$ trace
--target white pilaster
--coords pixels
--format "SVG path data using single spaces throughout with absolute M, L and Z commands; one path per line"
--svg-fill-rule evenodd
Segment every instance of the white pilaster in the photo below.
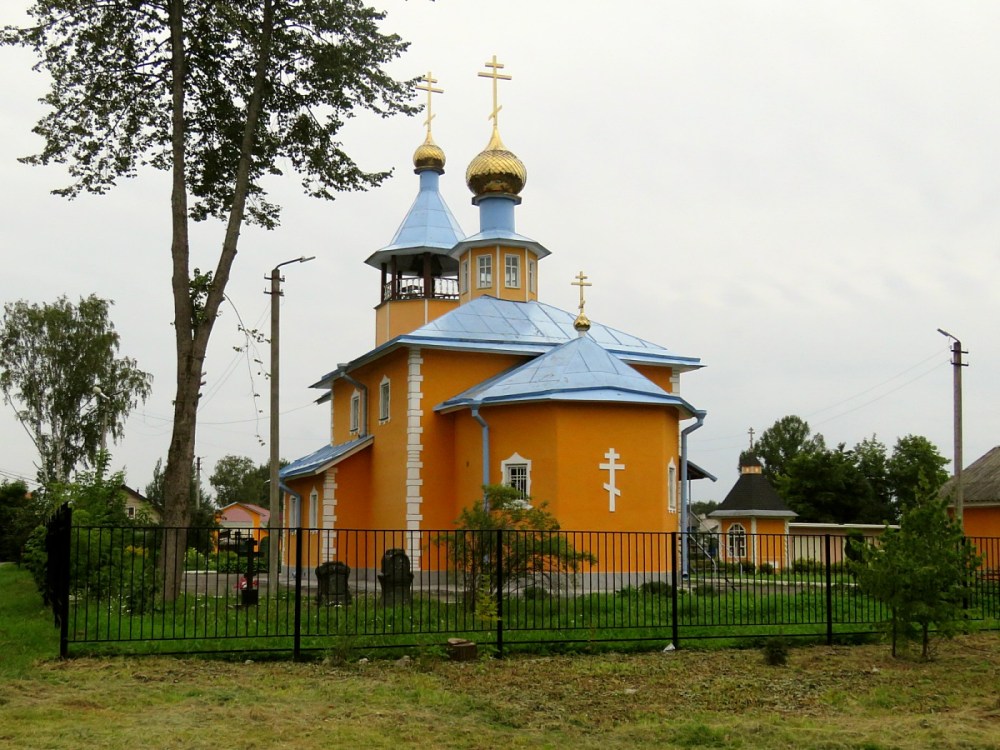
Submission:
M 422 397 L 422 367 L 423 361 L 420 348 L 410 348 L 408 358 L 407 395 L 407 444 L 405 485 L 406 489 L 406 530 L 419 533 L 423 519 L 422 512 L 422 453 L 423 449 L 422 438 Z M 420 556 L 420 533 L 408 534 L 407 551 L 413 571 L 419 571 L 421 563 Z

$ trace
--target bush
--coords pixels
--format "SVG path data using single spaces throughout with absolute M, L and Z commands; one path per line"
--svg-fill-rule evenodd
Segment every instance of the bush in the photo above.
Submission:
M 771 666 L 786 666 L 789 654 L 789 643 L 784 637 L 776 636 L 767 639 L 764 643 L 762 649 L 765 663 Z
M 640 592 L 648 596 L 670 596 L 673 592 L 673 586 L 666 581 L 657 580 L 648 581 L 640 586 Z
M 794 561 L 792 565 L 793 572 L 801 574 L 817 574 L 823 570 L 823 564 L 817 560 L 805 558 L 801 558 Z
M 214 560 L 215 568 L 219 573 L 235 573 L 242 572 L 245 565 L 245 559 L 235 552 L 228 550 L 221 550 Z
M 762 563 L 759 568 L 759 573 L 763 575 L 774 575 L 775 571 L 774 565 L 770 563 Z
M 199 552 L 196 548 L 192 547 L 187 550 L 185 557 L 185 570 L 202 571 L 210 569 L 210 563 L 208 557 Z
M 522 589 L 521 594 L 522 598 L 526 600 L 546 600 L 551 598 L 551 595 L 544 587 L 531 585 Z

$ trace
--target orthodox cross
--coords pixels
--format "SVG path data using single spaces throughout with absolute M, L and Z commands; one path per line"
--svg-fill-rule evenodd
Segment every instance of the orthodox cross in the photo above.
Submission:
M 754 445 L 753 441 L 755 432 L 752 427 L 748 429 L 749 439 L 749 447 L 752 452 Z
M 580 315 L 584 313 L 585 300 L 584 295 L 584 287 L 592 286 L 592 283 L 585 281 L 589 278 L 582 271 L 574 278 L 577 280 L 570 282 L 571 284 L 579 287 L 580 300 L 579 303 L 579 309 Z
M 427 103 L 426 105 L 427 117 L 424 123 L 427 128 L 428 137 L 431 133 L 431 122 L 434 117 L 432 113 L 432 93 L 443 93 L 443 89 L 436 88 L 432 85 L 439 82 L 433 78 L 429 70 L 426 75 L 420 79 L 425 85 L 416 84 L 414 88 L 427 92 Z
M 478 72 L 478 77 L 492 78 L 493 109 L 488 118 L 493 120 L 494 127 L 497 127 L 498 121 L 498 114 L 502 107 L 497 105 L 497 99 L 498 89 L 497 84 L 498 80 L 511 80 L 512 76 L 499 73 L 498 71 L 504 68 L 504 64 L 498 62 L 495 54 L 491 61 L 487 61 L 484 65 L 492 69 L 491 72 Z
M 603 484 L 603 488 L 609 492 L 609 512 L 615 512 L 616 508 L 616 498 L 621 495 L 621 490 L 616 487 L 616 471 L 622 471 L 626 468 L 624 464 L 617 463 L 617 459 L 621 457 L 612 447 L 604 455 L 608 462 L 599 464 L 599 469 L 609 471 L 609 481 Z

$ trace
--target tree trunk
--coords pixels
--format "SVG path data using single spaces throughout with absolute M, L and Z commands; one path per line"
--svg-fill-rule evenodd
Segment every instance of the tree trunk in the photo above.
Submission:
M 190 284 L 185 142 L 185 65 L 183 0 L 171 0 L 169 10 L 172 63 L 172 191 L 171 197 L 174 321 L 177 358 L 177 379 L 172 436 L 164 476 L 164 601 L 173 601 L 179 592 L 186 546 L 186 529 L 190 521 L 190 486 L 194 456 L 198 406 L 205 357 L 212 329 L 222 302 L 235 258 L 249 190 L 255 138 L 262 110 L 274 21 L 272 0 L 263 0 L 263 17 L 258 61 L 254 72 L 254 87 L 248 103 L 232 202 L 220 257 L 202 311 L 195 308 Z

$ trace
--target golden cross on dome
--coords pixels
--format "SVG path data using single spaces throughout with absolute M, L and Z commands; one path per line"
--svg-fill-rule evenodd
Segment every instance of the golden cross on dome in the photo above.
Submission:
M 504 68 L 504 64 L 498 62 L 494 54 L 491 61 L 487 61 L 484 65 L 492 69 L 491 72 L 478 72 L 478 77 L 492 78 L 493 110 L 487 119 L 493 119 L 494 127 L 497 127 L 498 121 L 498 114 L 502 107 L 497 104 L 497 98 L 498 91 L 497 84 L 498 80 L 511 80 L 511 76 L 497 72 Z
M 575 278 L 575 281 L 570 282 L 571 284 L 579 287 L 580 300 L 579 305 L 579 312 L 583 315 L 585 303 L 584 292 L 584 287 L 592 286 L 592 283 L 586 281 L 589 277 L 584 274 L 581 270 Z
M 420 79 L 426 85 L 415 85 L 415 88 L 427 92 L 427 106 L 426 104 L 427 117 L 424 123 L 427 128 L 427 134 L 431 135 L 431 122 L 435 115 L 432 114 L 432 93 L 443 93 L 443 89 L 436 88 L 432 85 L 439 82 L 433 78 L 429 70 L 427 74 Z
M 750 451 L 753 451 L 754 445 L 754 440 L 755 430 L 751 426 L 748 431 L 749 436 L 750 440 L 749 441 L 749 445 Z

